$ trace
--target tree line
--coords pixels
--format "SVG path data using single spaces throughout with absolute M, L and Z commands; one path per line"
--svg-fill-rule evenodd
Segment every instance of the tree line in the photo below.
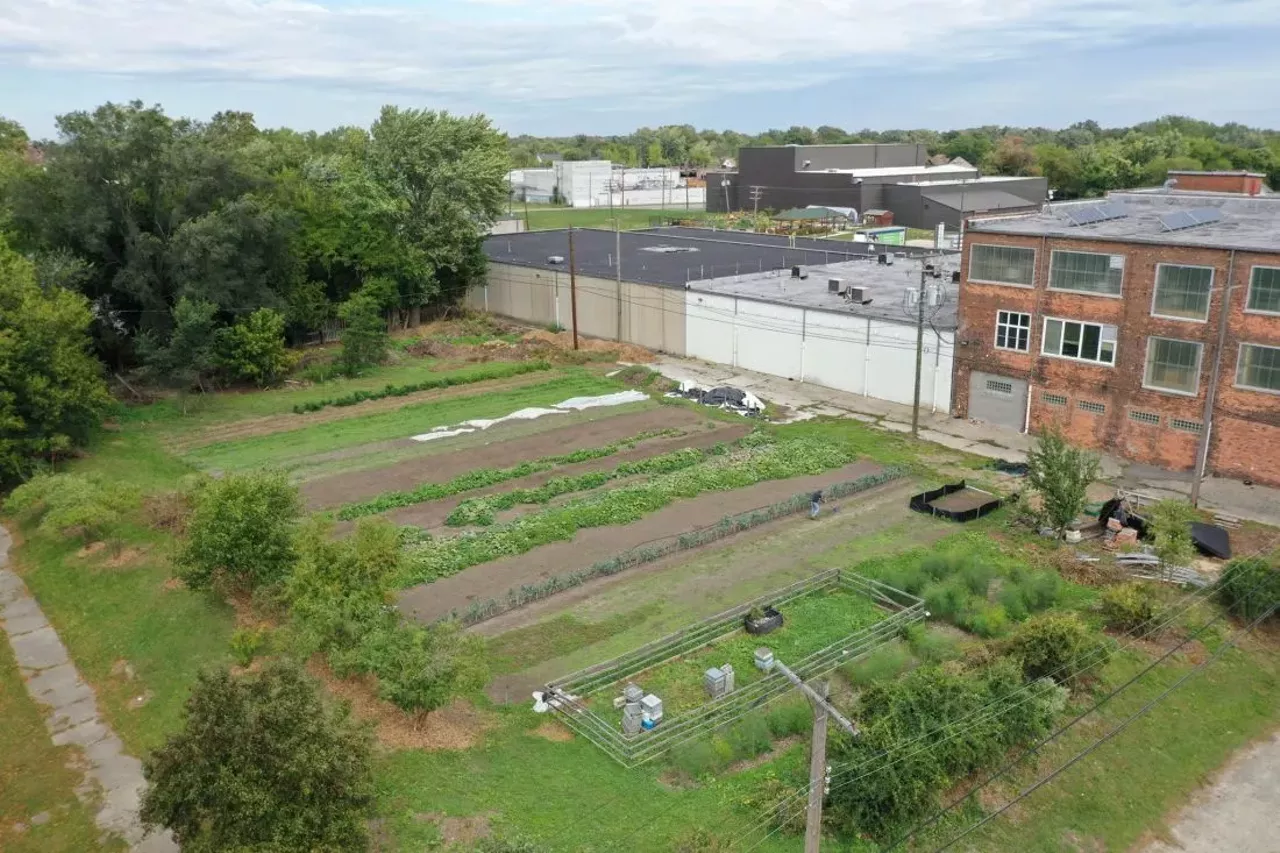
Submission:
M 698 130 L 688 124 L 639 129 L 627 135 L 552 137 L 517 136 L 511 139 L 511 158 L 516 167 L 538 166 L 540 156 L 557 155 L 569 160 L 604 159 L 630 166 L 712 167 L 736 157 L 739 147 L 759 145 L 873 143 L 918 143 L 927 146 L 929 154 L 962 158 L 992 175 L 1044 175 L 1059 198 L 1097 196 L 1109 190 L 1161 184 L 1170 169 L 1244 169 L 1265 173 L 1271 186 L 1280 186 L 1280 132 L 1231 123 L 1218 125 L 1181 116 L 1169 116 L 1128 127 L 1105 128 L 1093 121 L 1078 122 L 1060 130 L 1036 127 L 987 126 L 947 131 L 925 130 L 848 131 L 826 124 L 815 129 L 798 125 L 752 135 L 732 131 Z

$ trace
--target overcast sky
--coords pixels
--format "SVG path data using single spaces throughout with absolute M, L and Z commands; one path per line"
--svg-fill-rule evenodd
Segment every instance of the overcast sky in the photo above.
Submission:
M 486 113 L 511 134 L 623 133 L 642 125 L 677 123 L 752 131 L 791 125 L 942 129 L 989 124 L 1064 126 L 1088 117 L 1112 126 L 1173 114 L 1280 127 L 1280 0 L 600 0 L 8 0 L 0 0 L 0 113 L 23 123 L 34 137 L 53 136 L 55 115 L 113 100 L 160 102 L 170 114 L 206 117 L 221 109 L 252 110 L 261 125 L 323 130 L 341 124 L 370 124 L 382 103 Z

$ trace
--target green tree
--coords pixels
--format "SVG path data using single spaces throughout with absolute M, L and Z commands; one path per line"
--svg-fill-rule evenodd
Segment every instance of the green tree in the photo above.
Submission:
M 345 324 L 342 334 L 342 348 L 338 360 L 347 375 L 354 375 L 365 368 L 378 364 L 385 358 L 389 344 L 386 320 L 380 310 L 377 301 L 369 294 L 362 290 L 354 295 L 339 308 L 339 316 Z
M 285 321 L 283 315 L 272 309 L 262 308 L 242 319 L 233 326 L 220 328 L 215 335 L 215 357 L 219 368 L 230 380 L 252 382 L 261 388 L 278 382 L 296 363 L 297 355 L 287 350 L 284 337 Z
M 185 393 L 193 387 L 206 392 L 206 384 L 218 366 L 215 349 L 217 326 L 217 307 L 213 303 L 197 301 L 182 297 L 173 310 L 174 327 L 167 344 L 158 344 L 154 333 L 144 333 L 138 340 L 139 352 L 147 372 L 153 380 L 176 387 L 182 396 L 182 406 L 185 413 Z
M 1049 427 L 1043 431 L 1028 454 L 1028 483 L 1041 495 L 1044 515 L 1049 524 L 1060 534 L 1076 519 L 1084 508 L 1088 487 L 1096 477 L 1099 469 L 1099 462 L 1096 456 L 1070 444 L 1057 427 Z
M 16 253 L 0 237 L 0 483 L 28 477 L 41 461 L 58 459 L 85 441 L 112 404 L 101 374 L 100 366 L 89 353 L 91 312 L 83 297 L 57 287 L 43 292 L 36 284 L 33 265 Z
M 262 471 L 243 474 L 230 474 L 207 483 L 195 495 L 193 511 L 189 520 L 187 538 L 177 559 L 179 576 L 192 588 L 203 589 L 222 583 L 250 589 L 282 581 L 287 577 L 297 558 L 294 540 L 294 528 L 300 512 L 300 502 L 297 489 L 281 472 Z
M 1232 610 L 1238 617 L 1251 620 L 1270 612 L 1274 618 L 1280 605 L 1280 571 L 1275 564 L 1262 557 L 1252 557 L 1232 560 L 1226 566 L 1217 584 L 1217 593 L 1220 601 Z
M 1153 535 L 1155 552 L 1164 566 L 1187 566 L 1194 556 L 1195 551 L 1191 535 L 1191 524 L 1198 519 L 1194 509 L 1188 502 L 1177 500 L 1163 500 L 1150 507 L 1147 513 L 1149 532 Z
M 371 816 L 375 793 L 371 769 L 372 738 L 367 729 L 352 722 L 347 709 L 323 702 L 314 681 L 293 664 L 272 663 L 257 677 L 234 679 L 225 669 L 201 674 L 185 706 L 183 727 L 143 762 L 148 785 L 142 799 L 141 818 L 149 828 L 168 827 L 185 853 L 215 853 L 219 851 L 366 851 L 368 843 L 366 821 Z

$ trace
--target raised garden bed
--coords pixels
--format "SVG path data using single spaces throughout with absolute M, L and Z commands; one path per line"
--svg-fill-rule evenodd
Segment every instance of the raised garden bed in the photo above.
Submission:
M 940 488 L 912 496 L 909 500 L 909 507 L 914 511 L 963 523 L 980 518 L 996 510 L 1004 503 L 1004 499 L 987 492 L 970 488 L 963 479 L 957 483 L 944 485 Z

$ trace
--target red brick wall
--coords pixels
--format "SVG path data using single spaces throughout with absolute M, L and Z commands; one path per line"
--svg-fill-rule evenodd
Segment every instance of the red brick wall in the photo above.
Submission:
M 1171 177 L 1177 181 L 1176 189 L 1188 191 L 1221 192 L 1257 195 L 1262 190 L 1262 181 L 1260 177 L 1242 174 L 1221 174 L 1171 173 Z
M 1200 435 L 1170 427 L 1170 419 L 1201 423 L 1216 350 L 1223 289 L 1228 278 L 1229 251 L 1019 236 L 970 232 L 966 238 L 953 385 L 953 415 L 967 418 L 970 371 L 977 370 L 1028 380 L 1031 387 L 1030 419 L 1032 430 L 1057 422 L 1074 442 L 1133 460 L 1177 470 L 1194 468 Z M 1209 468 L 1214 472 L 1280 486 L 1280 395 L 1234 388 L 1240 342 L 1280 345 L 1280 317 L 1244 312 L 1252 264 L 1280 265 L 1279 255 L 1256 255 L 1237 252 L 1228 331 L 1223 353 Z M 1193 264 L 1214 267 L 1214 298 L 1207 323 L 1151 317 L 1157 263 Z M 1121 298 L 1047 291 L 1050 254 L 1054 248 L 1126 255 Z M 1045 316 L 1109 324 L 1118 327 L 1115 367 L 1039 355 Z M 1193 397 L 1143 388 L 1147 340 L 1151 334 L 1203 343 L 1199 390 Z M 969 247 L 980 242 L 1036 248 L 1036 285 L 1032 288 L 971 283 L 968 279 Z M 1002 309 L 1032 314 L 1029 354 L 994 349 L 996 313 Z M 1159 426 L 1131 419 L 1133 411 L 1159 416 Z M 1045 403 L 1044 392 L 1067 397 L 1065 407 Z M 1081 401 L 1104 404 L 1103 414 L 1080 409 Z

